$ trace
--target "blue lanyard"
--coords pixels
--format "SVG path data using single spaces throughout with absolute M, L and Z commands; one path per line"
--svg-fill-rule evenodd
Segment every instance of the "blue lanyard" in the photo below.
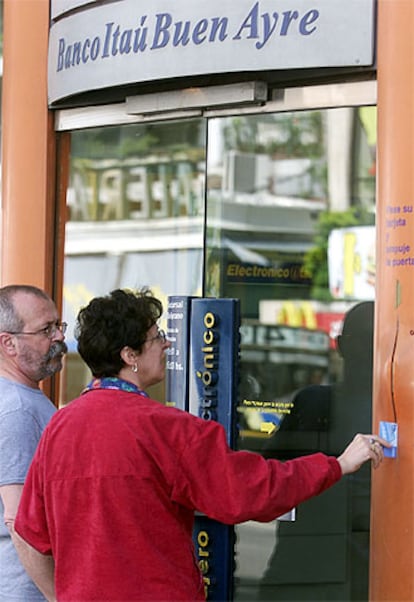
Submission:
M 101 378 L 93 378 L 90 382 L 82 392 L 82 394 L 92 390 L 99 389 L 105 389 L 120 390 L 128 392 L 132 392 L 136 393 L 145 397 L 149 397 L 147 393 L 139 388 L 131 382 L 115 377 L 105 377 Z

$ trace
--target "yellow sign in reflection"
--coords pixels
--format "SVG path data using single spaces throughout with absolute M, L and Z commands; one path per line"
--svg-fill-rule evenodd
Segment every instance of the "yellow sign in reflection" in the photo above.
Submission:
M 260 426 L 260 431 L 270 436 L 271 435 L 276 431 L 277 427 L 274 423 L 270 422 L 262 422 Z

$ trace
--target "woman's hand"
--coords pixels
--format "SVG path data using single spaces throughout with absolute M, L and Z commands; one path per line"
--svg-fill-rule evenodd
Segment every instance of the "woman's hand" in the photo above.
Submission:
M 378 468 L 384 458 L 383 447 L 391 447 L 391 444 L 377 435 L 367 435 L 357 434 L 341 455 L 337 458 L 344 475 L 352 473 L 356 471 L 367 461 L 372 461 L 374 468 Z

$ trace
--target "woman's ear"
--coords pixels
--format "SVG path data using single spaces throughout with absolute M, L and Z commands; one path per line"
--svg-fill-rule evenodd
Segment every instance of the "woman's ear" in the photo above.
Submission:
M 137 363 L 137 352 L 128 346 L 124 346 L 121 350 L 120 354 L 121 358 L 126 366 L 131 367 Z

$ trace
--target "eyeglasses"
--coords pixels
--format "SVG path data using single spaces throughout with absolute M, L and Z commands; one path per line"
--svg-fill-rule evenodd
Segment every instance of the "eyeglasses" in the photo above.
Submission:
M 156 335 L 154 337 L 146 339 L 145 342 L 148 342 L 159 339 L 163 343 L 165 343 L 167 339 L 166 334 L 163 329 L 158 329 L 158 331 Z
M 56 321 L 55 323 L 52 323 L 43 328 L 33 332 L 20 331 L 8 331 L 8 334 L 17 335 L 41 335 L 46 337 L 52 340 L 58 331 L 64 335 L 67 329 L 67 322 Z

